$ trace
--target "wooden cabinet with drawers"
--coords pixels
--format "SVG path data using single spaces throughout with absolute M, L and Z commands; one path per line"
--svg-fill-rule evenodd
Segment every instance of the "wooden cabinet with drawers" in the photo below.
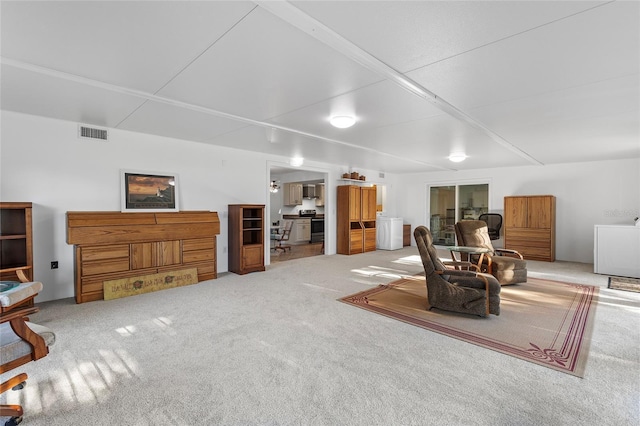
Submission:
M 376 187 L 363 187 L 352 185 L 337 186 L 337 254 L 354 254 L 376 250 Z
M 504 248 L 515 250 L 521 253 L 525 259 L 548 261 L 555 261 L 555 197 L 550 195 L 541 195 L 537 196 L 508 196 L 504 198 Z
M 216 235 L 220 233 L 220 226 L 217 213 L 204 211 L 188 211 L 184 212 L 148 213 L 92 212 L 67 212 L 67 243 L 75 245 L 75 297 L 77 303 L 103 299 L 103 281 L 125 278 L 186 268 L 197 268 L 199 281 L 217 278 L 216 251 Z

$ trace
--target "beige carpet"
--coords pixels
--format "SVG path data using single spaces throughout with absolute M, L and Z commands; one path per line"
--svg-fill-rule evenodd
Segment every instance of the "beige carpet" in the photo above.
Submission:
M 340 301 L 439 333 L 579 377 L 583 377 L 588 355 L 598 293 L 598 287 L 531 278 L 527 283 L 501 287 L 501 315 L 484 318 L 434 309 L 429 312 L 424 277 L 417 276 L 400 280 L 339 299 Z

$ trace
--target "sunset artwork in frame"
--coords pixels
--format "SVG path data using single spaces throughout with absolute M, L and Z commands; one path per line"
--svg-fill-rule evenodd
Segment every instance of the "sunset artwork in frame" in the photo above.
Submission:
M 144 172 L 128 170 L 121 170 L 121 189 L 122 203 L 121 208 L 122 212 L 178 212 L 178 177 L 176 174 L 149 172 Z

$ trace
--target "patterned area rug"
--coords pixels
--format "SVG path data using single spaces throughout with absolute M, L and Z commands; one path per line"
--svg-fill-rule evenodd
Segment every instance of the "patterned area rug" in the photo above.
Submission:
M 636 278 L 616 277 L 609 277 L 608 288 L 629 291 L 636 292 L 640 292 L 640 279 Z
M 501 287 L 501 315 L 484 318 L 434 309 L 430 311 L 426 295 L 425 277 L 416 276 L 403 279 L 339 299 L 348 304 L 445 335 L 579 377 L 583 377 L 589 350 L 598 295 L 598 287 L 531 278 L 524 284 Z

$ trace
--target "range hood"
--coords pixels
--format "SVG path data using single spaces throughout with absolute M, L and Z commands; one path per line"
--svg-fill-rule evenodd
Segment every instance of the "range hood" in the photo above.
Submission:
M 303 198 L 306 199 L 313 199 L 318 198 L 315 193 L 315 185 L 309 184 L 303 184 Z

